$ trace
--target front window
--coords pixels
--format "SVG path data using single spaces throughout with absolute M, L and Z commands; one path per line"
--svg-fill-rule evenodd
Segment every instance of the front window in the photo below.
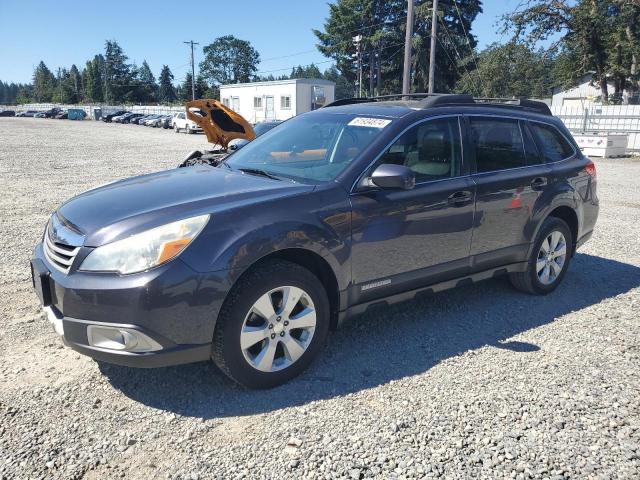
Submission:
M 258 169 L 269 174 L 306 183 L 320 183 L 333 180 L 370 144 L 391 121 L 379 118 L 325 113 L 294 117 L 294 118 L 265 133 L 228 157 L 225 163 L 233 169 Z
M 378 164 L 393 164 L 404 165 L 415 173 L 417 182 L 422 182 L 455 177 L 460 175 L 462 159 L 460 129 L 457 117 L 451 117 L 426 121 L 406 131 L 381 157 Z

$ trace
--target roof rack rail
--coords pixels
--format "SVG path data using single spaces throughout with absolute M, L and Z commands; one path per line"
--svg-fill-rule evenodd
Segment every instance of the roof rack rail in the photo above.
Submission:
M 368 97 L 356 97 L 337 100 L 326 105 L 323 107 L 332 107 L 352 104 L 385 101 L 395 99 L 422 99 L 427 97 L 442 94 L 415 93 L 410 94 L 391 94 Z
M 530 100 L 523 97 L 505 98 L 479 97 L 473 99 L 477 103 L 486 103 L 494 105 L 509 106 L 516 106 L 542 114 L 547 115 L 553 115 L 548 105 L 542 101 Z
M 524 98 L 504 98 L 476 97 L 466 94 L 441 94 L 414 93 L 410 94 L 394 94 L 371 97 L 342 99 L 332 102 L 324 107 L 328 107 L 360 103 L 384 101 L 395 99 L 408 99 L 419 100 L 421 108 L 443 107 L 445 106 L 460 105 L 468 106 L 479 105 L 490 105 L 496 107 L 517 107 L 531 111 L 539 114 L 552 116 L 552 112 L 547 104 L 541 101 L 531 100 Z
M 326 105 L 323 108 L 340 106 L 345 105 L 353 104 L 370 102 L 375 101 L 371 99 L 366 97 L 362 97 L 358 98 L 354 97 L 355 98 L 346 98 L 337 100 Z

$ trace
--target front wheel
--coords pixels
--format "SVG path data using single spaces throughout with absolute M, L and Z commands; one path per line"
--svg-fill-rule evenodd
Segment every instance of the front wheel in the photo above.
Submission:
M 541 227 L 535 242 L 525 271 L 511 274 L 510 279 L 515 288 L 531 294 L 542 295 L 552 292 L 561 282 L 567 270 L 571 258 L 573 241 L 571 230 L 563 220 L 555 217 L 548 217 Z
M 178 124 L 174 124 L 174 131 L 175 133 L 179 133 L 179 129 L 177 125 Z
M 273 260 L 264 263 L 247 273 L 232 290 L 220 313 L 214 334 L 212 357 L 219 368 L 232 379 L 248 388 L 270 388 L 284 383 L 301 373 L 311 362 L 320 350 L 327 336 L 329 324 L 329 303 L 325 289 L 316 276 L 306 269 L 294 263 L 280 260 Z

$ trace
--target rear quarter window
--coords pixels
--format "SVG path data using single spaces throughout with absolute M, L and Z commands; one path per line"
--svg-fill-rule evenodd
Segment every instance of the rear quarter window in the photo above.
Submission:
M 572 156 L 574 152 L 573 148 L 561 133 L 554 126 L 532 122 L 530 125 L 533 133 L 537 136 L 541 150 L 546 162 L 556 162 Z

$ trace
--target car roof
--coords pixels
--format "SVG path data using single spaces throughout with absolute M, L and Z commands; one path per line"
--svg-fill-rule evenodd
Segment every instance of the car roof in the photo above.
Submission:
M 418 102 L 414 101 L 386 101 L 382 102 L 374 101 L 369 102 L 365 102 L 334 106 L 330 106 L 330 110 L 320 109 L 325 113 L 349 114 L 362 115 L 371 115 L 395 118 L 399 118 L 411 113 L 418 108 Z
M 339 113 L 378 115 L 399 118 L 414 112 L 432 113 L 445 108 L 453 110 L 466 111 L 480 113 L 492 110 L 499 112 L 503 115 L 507 112 L 540 116 L 552 117 L 552 113 L 548 105 L 543 102 L 524 98 L 479 98 L 464 94 L 431 94 L 418 93 L 403 95 L 404 94 L 388 95 L 369 98 L 354 98 L 337 100 L 323 107 Z

